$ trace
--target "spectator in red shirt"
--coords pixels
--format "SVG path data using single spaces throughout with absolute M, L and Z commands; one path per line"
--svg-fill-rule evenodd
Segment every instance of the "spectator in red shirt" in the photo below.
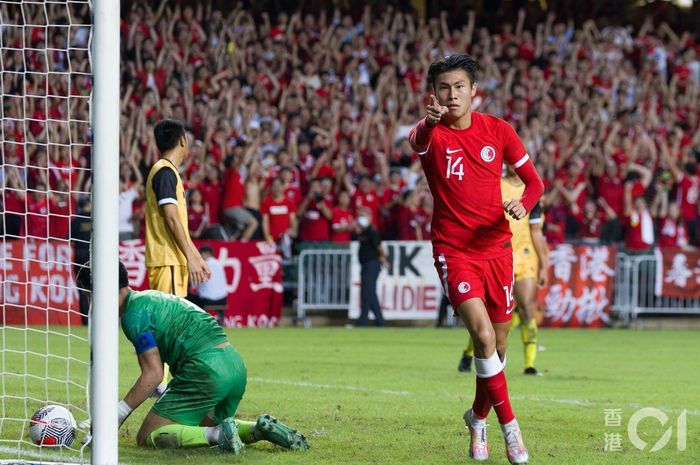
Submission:
M 587 198 L 582 212 L 575 204 L 572 210 L 578 225 L 579 238 L 583 242 L 589 244 L 597 244 L 601 242 L 603 226 L 606 221 L 610 221 L 616 218 L 616 214 L 607 204 L 604 198 L 600 197 L 597 203 L 591 198 Z
M 67 192 L 57 191 L 50 191 L 48 199 L 49 213 L 49 237 L 55 239 L 68 239 L 71 219 L 71 215 L 76 212 L 75 202 Z M 63 182 L 60 187 L 67 187 Z
M 369 175 L 361 175 L 359 179 L 358 188 L 356 189 L 352 185 L 353 199 L 353 204 L 355 211 L 357 211 L 362 208 L 368 208 L 372 213 L 372 224 L 381 231 L 382 229 L 382 224 L 380 223 L 379 208 L 379 198 L 377 194 L 374 181 Z
M 188 225 L 190 237 L 194 239 L 199 239 L 203 232 L 209 225 L 209 214 L 208 207 L 204 202 L 202 193 L 199 189 L 195 188 L 189 191 L 187 205 Z
M 602 161 L 602 156 L 600 162 L 594 165 L 593 174 L 595 177 L 595 186 L 599 201 L 602 200 L 616 215 L 608 219 L 602 224 L 600 240 L 605 244 L 622 241 L 624 237 L 624 228 L 620 220 L 624 215 L 624 181 L 614 160 L 610 159 Z
M 208 164 L 203 168 L 204 176 L 203 180 L 195 185 L 202 195 L 204 204 L 206 205 L 208 210 L 210 223 L 215 224 L 220 224 L 219 214 L 222 195 L 221 176 L 218 166 L 214 164 Z
M 685 224 L 685 226 L 688 236 L 689 243 L 694 246 L 700 245 L 698 234 L 700 226 L 698 211 L 700 207 L 699 203 L 700 197 L 700 176 L 698 176 L 698 170 L 697 163 L 688 156 L 682 170 L 679 168 L 677 163 L 672 158 L 667 144 L 662 144 L 662 158 L 668 167 L 677 184 L 676 189 L 676 202 L 680 211 L 680 216 Z
M 416 219 L 416 215 L 418 210 L 418 192 L 415 190 L 410 190 L 403 193 L 403 201 L 399 208 L 399 211 L 397 221 L 397 240 L 418 240 L 420 233 L 420 225 Z
M 328 241 L 330 238 L 330 226 L 332 218 L 332 214 L 331 207 L 323 197 L 321 190 L 321 183 L 319 179 L 313 179 L 310 183 L 309 188 L 309 192 L 299 206 L 298 210 L 298 214 L 300 218 L 300 231 L 299 238 L 303 241 Z
M 48 197 L 46 185 L 42 183 L 38 183 L 27 198 L 27 215 L 26 220 L 27 228 L 26 235 L 37 238 L 46 238 L 48 235 Z
M 252 238 L 259 226 L 258 222 L 253 214 L 245 208 L 244 203 L 246 196 L 246 184 L 241 174 L 242 168 L 246 166 L 248 161 L 257 149 L 256 144 L 251 144 L 249 148 L 244 152 L 239 152 L 225 176 L 225 184 L 224 193 L 221 204 L 222 218 L 232 237 L 237 238 L 242 241 L 246 241 Z
M 350 194 L 344 190 L 338 193 L 338 205 L 332 209 L 332 215 L 331 234 L 330 241 L 336 243 L 348 243 L 351 239 L 351 235 L 355 228 L 355 220 L 351 210 L 351 199 Z
M 669 192 L 659 183 L 657 183 L 657 192 L 651 207 L 651 212 L 656 220 L 658 231 L 658 246 L 661 248 L 688 248 L 688 235 L 686 227 L 680 213 L 680 209 L 677 203 L 673 201 L 669 201 Z
M 274 178 L 270 184 L 270 194 L 262 200 L 261 207 L 263 235 L 268 242 L 279 244 L 285 234 L 289 239 L 296 237 L 297 232 L 296 203 L 285 195 L 283 184 L 281 178 Z
M 626 229 L 625 246 L 626 249 L 633 252 L 641 252 L 649 250 L 654 243 L 654 226 L 652 216 L 647 206 L 646 199 L 642 196 L 632 197 L 631 193 L 632 185 L 628 183 L 625 187 L 625 225 Z
M 429 195 L 423 195 L 419 202 L 419 206 L 416 212 L 415 220 L 418 227 L 418 240 L 431 240 L 432 235 L 431 232 L 431 227 L 433 208 L 433 198 Z

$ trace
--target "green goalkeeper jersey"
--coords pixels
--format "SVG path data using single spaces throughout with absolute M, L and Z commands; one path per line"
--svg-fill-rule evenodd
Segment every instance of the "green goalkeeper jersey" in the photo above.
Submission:
M 121 319 L 122 330 L 135 347 L 138 354 L 157 346 L 162 360 L 169 365 L 174 375 L 183 362 L 227 341 L 225 333 L 212 316 L 189 301 L 173 295 L 154 290 L 140 291 L 130 291 L 126 299 L 125 306 Z

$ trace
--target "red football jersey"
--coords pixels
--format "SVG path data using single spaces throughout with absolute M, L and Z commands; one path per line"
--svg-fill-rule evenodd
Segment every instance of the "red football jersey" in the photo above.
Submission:
M 276 200 L 270 196 L 262 200 L 260 213 L 269 215 L 269 232 L 274 241 L 279 241 L 282 236 L 289 228 L 291 224 L 290 215 L 297 211 L 296 204 L 285 196 L 280 200 Z
M 351 241 L 351 231 L 336 231 L 332 228 L 337 227 L 345 227 L 355 222 L 351 212 L 339 206 L 333 208 L 332 213 L 332 227 L 330 237 L 331 242 L 342 243 L 347 243 Z
M 700 179 L 697 175 L 689 176 L 685 173 L 683 173 L 678 177 L 677 198 L 677 202 L 680 208 L 682 218 L 687 221 L 697 218 L 697 203 L 700 196 Z
M 434 201 L 432 224 L 432 238 L 434 254 L 451 253 L 465 254 L 478 259 L 494 258 L 512 253 L 510 241 L 511 233 L 503 208 L 501 194 L 501 178 L 503 161 L 513 166 L 526 159 L 526 150 L 512 126 L 500 118 L 472 111 L 472 122 L 469 128 L 462 130 L 451 129 L 441 124 L 434 128 L 429 146 L 420 158 Z

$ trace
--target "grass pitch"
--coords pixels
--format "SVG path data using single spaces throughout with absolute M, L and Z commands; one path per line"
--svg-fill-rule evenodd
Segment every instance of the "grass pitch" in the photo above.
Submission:
M 306 453 L 290 452 L 263 442 L 247 447 L 240 458 L 222 454 L 218 450 L 152 451 L 135 448 L 135 434 L 152 401 L 135 411 L 120 430 L 120 463 L 166 465 L 241 463 L 250 464 L 439 464 L 472 463 L 467 455 L 468 437 L 461 416 L 473 399 L 474 373 L 458 373 L 457 366 L 465 341 L 465 329 L 398 329 L 284 328 L 228 330 L 229 338 L 243 356 L 249 371 L 248 387 L 238 414 L 243 419 L 255 419 L 259 413 L 270 413 L 305 432 L 312 448 Z M 530 452 L 530 464 L 634 464 L 699 464 L 700 458 L 700 335 L 698 331 L 540 330 L 539 343 L 547 349 L 539 353 L 537 364 L 544 377 L 522 376 L 522 347 L 517 330 L 511 334 L 507 371 L 511 399 Z M 124 395 L 140 372 L 132 348 L 122 336 L 119 369 L 120 396 Z M 645 451 L 634 446 L 627 432 L 631 414 L 645 406 L 660 409 L 669 417 L 665 425 L 653 418 L 642 419 L 637 428 L 639 438 L 647 443 Z M 493 411 L 489 419 L 490 464 L 507 464 L 500 429 Z M 686 450 L 678 451 L 678 419 L 685 410 Z M 669 443 L 656 453 L 648 451 L 672 427 Z M 12 387 L 6 378 L 5 393 L 25 389 L 20 383 Z M 1 439 L 8 440 L 13 428 L 4 427 Z M 11 401 L 4 406 L 11 412 Z M 11 458 L 5 451 L 0 458 Z

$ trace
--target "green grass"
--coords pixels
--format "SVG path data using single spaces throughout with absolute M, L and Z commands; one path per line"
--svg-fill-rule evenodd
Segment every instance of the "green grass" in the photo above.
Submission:
M 223 455 L 214 450 L 160 451 L 141 450 L 135 447 L 135 434 L 151 402 L 135 411 L 120 431 L 120 463 L 177 465 L 234 463 L 257 464 L 436 464 L 469 463 L 467 456 L 468 437 L 461 416 L 473 399 L 474 375 L 458 373 L 456 368 L 465 340 L 464 330 L 408 329 L 356 329 L 326 328 L 242 329 L 228 331 L 230 339 L 241 352 L 249 370 L 248 387 L 239 411 L 241 419 L 252 419 L 266 411 L 307 433 L 312 448 L 307 453 L 295 453 L 261 443 L 248 447 L 240 458 Z M 541 330 L 539 341 L 547 350 L 539 353 L 537 366 L 545 373 L 541 378 L 522 376 L 522 352 L 518 331 L 511 335 L 507 372 L 512 402 L 530 452 L 530 464 L 674 464 L 700 464 L 700 335 L 697 331 Z M 626 433 L 627 420 L 640 407 L 659 407 L 667 413 L 674 428 L 670 444 L 656 453 L 635 449 Z M 119 393 L 124 395 L 138 375 L 138 364 L 127 341 L 121 338 Z M 490 418 L 491 459 L 486 463 L 507 464 L 501 434 L 493 411 Z M 640 423 L 640 437 L 653 444 L 667 429 L 651 418 Z M 676 417 L 687 408 L 687 450 L 676 451 Z M 622 433 L 622 452 L 604 451 L 604 433 Z M 604 409 L 622 409 L 622 427 L 605 426 Z M 5 376 L 5 393 L 24 388 Z M 13 431 L 7 424 L 0 434 L 5 441 Z M 13 330 L 6 339 L 17 337 Z

